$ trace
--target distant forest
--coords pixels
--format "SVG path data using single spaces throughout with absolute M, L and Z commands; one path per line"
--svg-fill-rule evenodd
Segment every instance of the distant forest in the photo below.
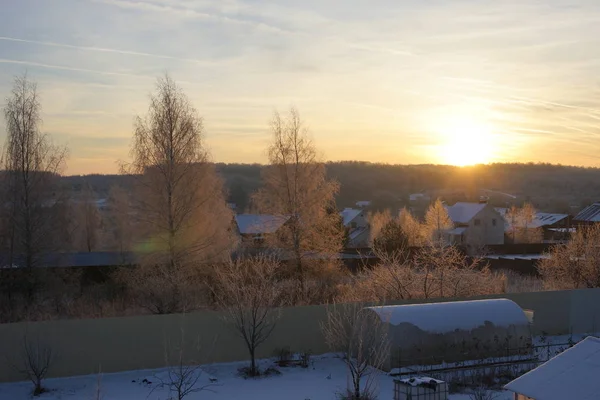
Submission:
M 409 195 L 413 193 L 424 193 L 433 198 L 439 197 L 451 204 L 457 201 L 475 201 L 482 195 L 488 195 L 491 203 L 500 206 L 530 202 L 541 211 L 572 213 L 595 201 L 600 201 L 600 169 L 544 164 L 528 164 L 518 163 L 481 165 L 470 167 L 460 167 L 436 165 L 393 165 L 354 161 L 327 162 L 328 176 L 340 182 L 340 191 L 337 197 L 338 208 L 354 206 L 357 201 L 370 200 L 374 210 L 390 208 L 394 211 L 408 205 Z M 250 211 L 250 196 L 261 184 L 261 164 L 229 164 L 219 163 L 215 166 L 225 182 L 229 202 L 236 204 L 238 212 Z M 106 197 L 111 186 L 118 185 L 126 189 L 131 186 L 131 177 L 124 175 L 94 175 L 64 177 L 64 182 L 76 192 L 86 183 L 92 186 L 99 198 Z M 516 196 L 515 200 L 506 194 Z

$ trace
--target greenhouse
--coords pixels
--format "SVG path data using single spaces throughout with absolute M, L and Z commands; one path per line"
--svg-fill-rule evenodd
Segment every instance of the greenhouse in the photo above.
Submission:
M 485 359 L 493 357 L 504 357 L 531 354 L 531 344 L 530 315 L 511 300 L 505 299 L 465 301 L 391 306 L 371 307 L 364 309 L 387 327 L 387 332 L 391 347 L 390 355 L 383 369 L 389 370 L 415 365 L 433 365 Z

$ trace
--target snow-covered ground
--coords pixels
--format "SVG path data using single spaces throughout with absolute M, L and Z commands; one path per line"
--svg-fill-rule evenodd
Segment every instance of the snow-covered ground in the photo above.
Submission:
M 312 357 L 310 368 L 296 367 L 279 368 L 281 375 L 255 379 L 245 379 L 238 376 L 237 369 L 248 363 L 213 364 L 204 367 L 205 372 L 199 382 L 199 386 L 211 383 L 209 378 L 216 378 L 216 383 L 209 390 L 190 394 L 185 400 L 227 400 L 232 399 L 255 400 L 336 400 L 336 393 L 342 391 L 346 386 L 348 378 L 345 365 L 342 360 L 334 355 Z M 100 387 L 100 400 L 167 400 L 170 396 L 167 389 L 153 389 L 158 381 L 157 377 L 165 377 L 165 369 L 106 374 L 52 379 L 45 380 L 45 385 L 50 391 L 37 398 L 45 400 L 96 400 L 97 388 Z M 32 385 L 28 382 L 0 384 L 0 400 L 17 400 L 31 398 Z M 393 378 L 382 372 L 377 377 L 380 400 L 391 400 L 393 396 Z M 450 400 L 469 400 L 469 396 L 465 394 L 450 395 Z M 497 400 L 508 400 L 513 398 L 509 392 L 498 393 Z M 263 368 L 273 364 L 272 360 L 261 360 Z
M 191 393 L 184 400 L 227 400 L 232 399 L 255 400 L 335 400 L 337 394 L 345 389 L 349 380 L 345 364 L 339 357 L 333 354 L 312 357 L 310 367 L 305 369 L 298 367 L 277 368 L 282 374 L 258 379 L 245 379 L 239 376 L 238 369 L 249 364 L 245 362 L 215 364 L 203 366 L 203 372 L 198 382 L 198 387 L 213 383 L 206 391 Z M 47 379 L 44 386 L 50 390 L 37 398 L 44 400 L 166 400 L 172 397 L 167 389 L 156 387 L 161 378 L 166 379 L 166 369 L 158 369 L 51 379 Z M 0 383 L 0 400 L 18 400 L 31 398 L 32 383 L 28 382 Z M 536 337 L 534 343 L 539 346 L 549 344 L 552 351 L 552 356 L 568 347 L 556 345 L 570 342 L 575 343 L 583 339 L 585 335 L 565 336 Z M 379 386 L 379 400 L 391 400 L 393 396 L 393 382 L 394 378 L 382 372 L 377 375 L 376 381 Z M 498 392 L 495 400 L 509 400 L 513 398 L 511 392 Z M 469 394 L 452 394 L 449 400 L 470 400 Z M 273 360 L 260 360 L 261 369 L 276 365 Z

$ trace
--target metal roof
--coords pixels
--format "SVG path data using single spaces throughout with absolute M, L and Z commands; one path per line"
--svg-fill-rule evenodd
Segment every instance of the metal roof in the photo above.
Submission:
M 578 214 L 574 219 L 578 221 L 595 222 L 600 222 L 600 202 L 597 202 L 587 207 Z

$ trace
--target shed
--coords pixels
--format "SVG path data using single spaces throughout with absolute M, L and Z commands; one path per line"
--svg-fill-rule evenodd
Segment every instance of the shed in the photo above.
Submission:
M 531 354 L 531 341 L 530 320 L 525 312 L 513 301 L 506 299 L 481 300 L 373 307 L 366 308 L 367 312 L 375 313 L 381 322 L 386 324 L 391 347 L 391 352 L 384 368 L 388 370 L 416 365 L 433 365 L 470 360 L 519 355 Z
M 596 337 L 588 337 L 573 347 L 556 356 L 540 366 L 507 384 L 505 388 L 515 393 L 515 400 L 562 400 L 566 399 L 589 400 L 600 398 L 600 357 L 600 339 Z

